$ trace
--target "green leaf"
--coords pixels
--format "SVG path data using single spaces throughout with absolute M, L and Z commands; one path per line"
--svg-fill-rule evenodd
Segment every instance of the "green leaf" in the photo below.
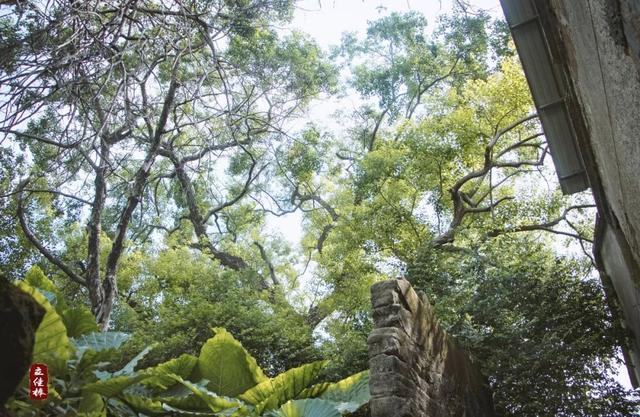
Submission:
M 216 328 L 214 337 L 209 339 L 202 347 L 195 372 L 196 379 L 203 378 L 209 380 L 208 389 L 220 395 L 232 397 L 237 396 L 267 379 L 255 360 L 230 333 L 221 328 Z
M 120 354 L 116 349 L 107 349 L 99 351 L 100 352 L 89 349 L 81 352 L 75 356 L 80 358 L 76 366 L 76 372 L 78 376 L 82 376 L 84 378 L 93 377 L 94 375 L 93 371 L 95 366 L 102 363 L 107 363 L 111 361 Z
M 321 398 L 333 402 L 337 409 L 343 413 L 347 412 L 351 413 L 354 412 L 370 400 L 369 379 L 369 370 L 353 375 L 335 383 L 320 383 L 303 390 L 297 398 Z
M 138 395 L 129 394 L 125 393 L 120 398 L 124 403 L 128 405 L 132 408 L 139 412 L 146 414 L 161 414 L 165 411 L 161 402 L 157 400 L 145 397 Z
M 38 266 L 33 266 L 26 273 L 23 281 L 32 287 L 36 288 L 41 291 L 42 290 L 46 291 L 50 293 L 57 294 L 57 289 L 53 283 L 44 273 Z
M 106 411 L 106 407 L 104 411 L 83 412 L 79 412 L 77 415 L 77 417 L 105 417 L 107 416 Z
M 72 340 L 78 350 L 86 350 L 90 349 L 97 352 L 108 349 L 112 349 L 120 347 L 124 342 L 128 340 L 130 336 L 128 334 L 120 332 L 96 332 L 84 335 Z
M 195 411 L 185 410 L 178 407 L 172 406 L 166 403 L 163 403 L 162 406 L 164 410 L 169 411 L 179 416 L 203 416 L 201 417 L 210 416 L 212 417 L 220 415 L 218 413 L 214 413 L 209 411 Z
M 106 416 L 106 409 L 105 404 L 102 398 L 99 394 L 92 392 L 83 390 L 81 396 L 81 400 L 78 406 L 78 412 L 87 414 L 96 415 Z
M 177 375 L 186 379 L 191 375 L 198 361 L 198 358 L 189 354 L 184 354 L 179 357 L 160 364 L 152 368 L 153 369 L 144 370 L 159 375 L 153 376 L 143 382 L 144 385 L 154 388 L 163 390 L 176 383 L 175 379 L 164 375 L 168 373 Z
M 227 397 L 218 395 L 215 393 L 210 391 L 205 387 L 186 380 L 176 375 L 166 374 L 189 389 L 192 393 L 203 401 L 211 411 L 216 412 L 226 411 L 230 414 L 240 409 L 246 408 L 244 402 Z
M 369 379 L 369 370 L 351 376 L 335 383 L 329 385 L 320 398 L 336 403 L 336 408 L 342 413 L 353 413 L 363 405 L 369 402 L 370 398 Z
M 64 309 L 61 313 L 61 317 L 67 330 L 68 337 L 75 338 L 88 334 L 98 332 L 98 327 L 94 317 L 90 310 L 83 306 Z
M 286 403 L 276 411 L 266 414 L 270 417 L 341 417 L 342 415 L 336 408 L 332 402 L 320 399 L 303 399 L 301 400 L 293 400 Z
M 242 394 L 239 398 L 244 401 L 257 406 L 258 412 L 277 408 L 284 403 L 295 398 L 310 384 L 316 379 L 318 374 L 326 365 L 327 361 L 319 361 L 288 370 L 271 379 L 264 381 Z
M 143 380 L 149 376 L 143 373 L 140 373 L 135 375 L 124 375 L 98 381 L 85 385 L 84 389 L 87 391 L 99 394 L 108 397 L 114 397 L 120 394 L 126 388 Z
M 120 370 L 112 374 L 114 376 L 130 375 L 134 373 L 134 370 L 140 360 L 144 358 L 157 344 L 152 345 L 147 347 L 132 359 Z
M 194 413 L 201 413 L 210 414 L 209 408 L 206 402 L 201 398 L 190 392 L 190 395 L 163 397 L 158 399 L 162 402 L 165 409 L 169 406 L 174 410 L 179 410 L 183 412 Z
M 17 282 L 17 286 L 22 290 L 29 294 L 44 308 L 46 312 L 44 317 L 36 332 L 33 353 L 33 362 L 40 362 L 48 364 L 52 374 L 59 374 L 63 373 L 66 367 L 66 360 L 70 358 L 73 348 L 67 336 L 66 329 L 62 320 L 48 300 L 38 290 L 23 282 Z

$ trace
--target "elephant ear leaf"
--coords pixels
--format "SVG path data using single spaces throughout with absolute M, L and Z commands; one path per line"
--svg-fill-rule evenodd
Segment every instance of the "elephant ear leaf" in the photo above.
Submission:
M 74 339 L 74 343 L 78 349 L 90 349 L 97 352 L 103 350 L 116 348 L 120 347 L 123 343 L 129 339 L 129 335 L 121 332 L 94 332 Z
M 233 415 L 235 412 L 238 415 L 247 415 L 248 411 L 247 407 L 243 402 L 236 399 L 218 395 L 215 393 L 210 391 L 202 385 L 193 383 L 173 374 L 166 374 L 166 376 L 172 378 L 177 382 L 183 385 L 204 403 L 213 412 L 218 414 L 215 415 Z M 163 401 L 169 399 L 162 399 Z
M 179 357 L 160 364 L 149 370 L 146 371 L 154 375 L 143 382 L 143 385 L 160 390 L 165 390 L 176 383 L 176 379 L 166 376 L 166 374 L 173 374 L 188 379 L 192 373 L 198 361 L 198 358 L 189 354 L 184 354 Z
M 218 395 L 230 397 L 235 397 L 267 379 L 255 360 L 234 337 L 223 328 L 214 328 L 215 336 L 209 339 L 202 347 L 194 373 L 196 380 L 205 379 L 209 381 L 207 388 Z
M 369 370 L 353 375 L 335 383 L 329 385 L 319 398 L 333 402 L 338 410 L 342 413 L 353 413 L 370 400 L 369 377 Z
M 127 388 L 149 377 L 143 373 L 139 373 L 134 375 L 123 375 L 101 380 L 84 385 L 84 390 L 88 392 L 96 393 L 108 398 L 115 397 L 121 393 Z
M 45 315 L 36 332 L 33 353 L 33 362 L 40 362 L 48 364 L 50 369 L 53 374 L 58 374 L 64 371 L 66 364 L 66 360 L 70 358 L 73 348 L 67 335 L 67 331 L 61 318 L 45 296 L 39 291 L 33 287 L 23 282 L 18 282 L 16 285 L 22 290 L 32 296 L 45 310 Z
M 326 366 L 327 361 L 318 361 L 288 370 L 271 379 L 262 382 L 240 395 L 239 399 L 256 406 L 259 412 L 277 408 L 284 403 L 295 398 L 316 379 L 321 370 Z
M 86 334 L 90 334 L 96 332 L 99 330 L 94 317 L 90 310 L 84 306 L 80 306 L 76 307 L 68 308 L 62 310 L 60 314 L 66 328 L 68 337 L 75 338 Z
M 111 378 L 125 376 L 130 376 L 134 374 L 135 368 L 140 360 L 142 360 L 157 344 L 153 344 L 147 347 L 127 363 L 123 368 L 118 371 L 114 372 L 100 371 L 95 371 L 94 373 L 99 380 L 107 380 Z
M 279 409 L 268 414 L 269 417 L 342 417 L 342 415 L 335 406 L 335 404 L 329 401 L 321 399 L 304 399 L 300 400 L 293 400 L 286 403 Z
M 133 374 L 136 366 L 153 348 L 157 346 L 157 344 L 153 344 L 149 346 L 139 353 L 125 365 L 122 369 L 118 371 L 113 374 L 114 376 L 129 375 Z
M 37 266 L 33 266 L 26 273 L 24 278 L 24 282 L 30 286 L 36 288 L 41 291 L 45 291 L 51 293 L 55 295 L 57 293 L 57 289 L 51 280 L 47 278 L 43 271 Z

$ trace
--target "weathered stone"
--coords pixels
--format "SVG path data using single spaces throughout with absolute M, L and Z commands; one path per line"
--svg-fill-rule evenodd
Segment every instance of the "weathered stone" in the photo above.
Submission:
M 0 359 L 0 411 L 8 399 L 12 395 L 27 371 L 31 362 L 36 330 L 44 317 L 45 311 L 32 297 L 11 284 L 0 278 L 0 341 Z
M 373 310 L 373 319 L 375 327 L 395 327 L 404 329 L 409 334 L 413 333 L 412 332 L 413 321 L 410 319 L 412 315 L 410 311 L 406 309 L 401 304 L 392 304 L 379 307 Z
M 374 329 L 368 338 L 369 351 L 372 356 L 383 354 L 396 356 L 406 362 L 410 362 L 415 354 L 411 349 L 410 339 L 406 332 L 393 327 L 386 327 Z
M 370 400 L 371 417 L 383 417 L 413 417 L 425 415 L 426 410 L 416 408 L 419 406 L 414 402 L 410 401 L 405 398 L 391 396 L 389 397 L 375 397 Z
M 370 363 L 370 389 L 372 396 L 370 403 L 371 415 L 375 417 L 464 417 L 493 417 L 494 413 L 491 394 L 485 380 L 467 354 L 456 346 L 454 340 L 440 328 L 428 299 L 423 293 L 416 293 L 406 280 L 391 280 L 375 284 L 372 288 L 372 303 L 374 307 L 374 329 L 368 339 Z
M 379 307 L 396 304 L 398 303 L 399 293 L 393 290 L 397 287 L 394 281 L 389 280 L 376 283 L 372 285 L 371 289 L 373 308 L 375 309 Z

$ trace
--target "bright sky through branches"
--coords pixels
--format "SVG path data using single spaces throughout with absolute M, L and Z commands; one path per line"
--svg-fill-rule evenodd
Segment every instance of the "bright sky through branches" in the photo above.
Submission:
M 312 0 L 304 0 L 298 3 L 293 26 L 298 29 L 311 35 L 323 47 L 338 44 L 341 38 L 341 34 L 346 31 L 355 31 L 363 33 L 366 29 L 368 21 L 374 20 L 393 12 L 399 12 L 418 11 L 426 17 L 430 27 L 433 27 L 437 16 L 451 10 L 452 4 L 451 0 Z M 502 13 L 498 0 L 475 0 L 470 2 L 474 8 L 479 8 L 487 11 L 493 15 L 501 15 Z
M 452 0 L 302 0 L 297 5 L 291 29 L 303 32 L 311 36 L 325 51 L 339 44 L 343 33 L 352 32 L 365 33 L 368 22 L 377 19 L 394 12 L 401 13 L 412 11 L 417 11 L 423 14 L 428 22 L 428 29 L 435 27 L 435 23 L 438 16 L 451 11 L 452 5 Z M 302 237 L 302 216 L 299 211 L 285 216 L 279 217 L 270 216 L 269 221 L 272 231 L 288 240 L 293 245 L 298 245 Z M 327 101 L 317 101 L 311 104 L 310 114 L 311 118 L 322 117 L 324 126 L 330 126 L 334 123 L 329 116 L 337 109 L 335 105 L 356 107 L 357 97 L 347 97 L 343 99 L 331 99 Z M 495 16 L 502 16 L 502 11 L 498 0 L 475 0 L 470 2 L 473 8 L 485 10 Z

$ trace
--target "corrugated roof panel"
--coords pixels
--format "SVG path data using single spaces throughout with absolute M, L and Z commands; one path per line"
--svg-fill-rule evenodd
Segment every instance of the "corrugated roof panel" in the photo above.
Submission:
M 589 187 L 587 177 L 582 162 L 581 158 L 573 141 L 573 131 L 567 113 L 562 101 L 562 104 L 539 110 L 539 114 L 548 143 L 563 193 L 570 194 L 584 190 Z M 554 137 L 557 140 L 549 140 Z
M 513 36 L 528 83 L 546 136 L 563 193 L 570 194 L 587 189 L 589 185 L 580 153 L 576 144 L 575 135 L 564 101 L 565 89 L 561 78 L 555 73 L 546 39 L 542 30 L 534 4 L 529 0 L 500 0 Z

